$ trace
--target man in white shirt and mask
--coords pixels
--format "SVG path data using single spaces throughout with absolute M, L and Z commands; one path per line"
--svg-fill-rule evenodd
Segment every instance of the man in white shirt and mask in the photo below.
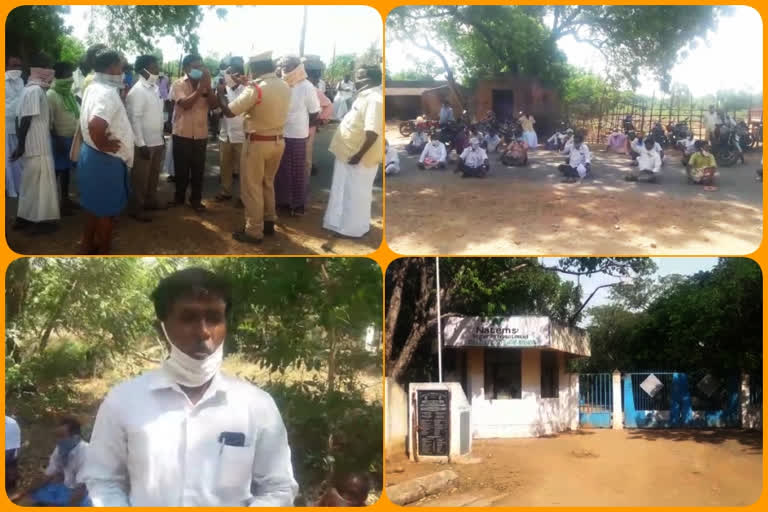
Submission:
M 662 165 L 661 157 L 659 152 L 654 146 L 658 144 L 650 137 L 647 137 L 642 145 L 636 149 L 639 155 L 637 159 L 638 164 L 637 169 L 633 169 L 630 174 L 624 178 L 628 181 L 638 181 L 639 176 L 644 174 L 648 176 L 648 181 L 655 182 L 660 172 Z
M 5 124 L 6 128 L 5 147 L 6 196 L 17 198 L 21 185 L 21 175 L 22 169 L 21 160 L 12 161 L 11 156 L 19 143 L 16 132 L 16 117 L 19 102 L 24 86 L 24 82 L 22 78 L 22 59 L 11 54 L 7 56 L 5 78 Z
M 437 168 L 442 169 L 446 168 L 447 150 L 444 144 L 435 135 L 430 137 L 430 142 L 424 146 L 424 148 L 419 159 L 418 166 L 420 170 Z
M 109 392 L 98 410 L 84 475 L 94 506 L 118 507 L 123 506 L 155 507 L 176 506 L 292 506 L 298 490 L 294 477 L 285 427 L 273 399 L 265 392 L 248 382 L 222 374 L 220 370 L 231 302 L 229 285 L 210 271 L 198 268 L 187 268 L 162 279 L 152 296 L 159 324 L 158 330 L 170 345 L 170 356 L 160 367 L 120 384 Z
M 573 182 L 584 179 L 591 170 L 591 154 L 588 147 L 583 141 L 583 134 L 575 134 L 571 143 L 566 145 L 563 153 L 568 155 L 568 163 L 559 166 L 559 170 L 564 176 L 566 182 Z
M 486 176 L 489 170 L 489 166 L 488 157 L 486 151 L 481 147 L 478 139 L 474 137 L 470 139 L 470 146 L 464 149 L 460 157 L 458 171 L 463 172 L 462 177 L 476 177 L 481 178 Z
M 134 165 L 131 173 L 132 191 L 130 214 L 139 222 L 149 222 L 153 219 L 146 212 L 160 209 L 160 203 L 157 198 L 159 176 L 163 166 L 165 154 L 165 141 L 163 135 L 163 101 L 160 97 L 158 83 L 160 71 L 157 58 L 153 55 L 142 55 L 137 58 L 135 69 L 140 79 L 128 93 L 126 99 L 126 108 L 135 139 Z

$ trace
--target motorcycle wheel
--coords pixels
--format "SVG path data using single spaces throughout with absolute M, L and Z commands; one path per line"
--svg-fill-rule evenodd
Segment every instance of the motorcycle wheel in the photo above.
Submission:
M 399 126 L 399 131 L 401 135 L 405 137 L 409 137 L 412 135 L 413 131 L 413 127 L 412 123 L 408 122 L 401 122 Z
M 715 158 L 717 162 L 719 167 L 731 167 L 737 163 L 738 159 L 738 152 L 730 149 L 726 149 L 726 150 L 715 153 Z

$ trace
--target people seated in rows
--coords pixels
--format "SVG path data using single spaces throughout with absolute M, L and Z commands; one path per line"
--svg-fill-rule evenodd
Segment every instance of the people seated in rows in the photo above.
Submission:
M 486 149 L 487 153 L 495 153 L 499 147 L 501 139 L 494 129 L 490 129 L 488 134 L 484 136 L 482 145 Z
M 478 139 L 474 137 L 470 139 L 470 145 L 459 155 L 458 171 L 462 172 L 462 177 L 474 177 L 481 178 L 486 176 L 489 171 L 489 165 L 488 156 L 485 150 L 481 147 Z
M 64 418 L 59 422 L 54 431 L 56 446 L 51 455 L 43 476 L 27 488 L 10 497 L 13 502 L 33 506 L 91 506 L 91 502 L 87 492 L 83 471 L 85 466 L 88 443 L 81 438 L 81 425 L 75 418 Z
M 615 126 L 611 131 L 611 132 L 607 139 L 607 144 L 606 151 L 610 152 L 621 153 L 626 153 L 627 140 L 627 136 L 623 133 Z
M 523 138 L 516 138 L 511 135 L 505 136 L 505 141 L 500 150 L 501 155 L 500 159 L 502 164 L 506 166 L 523 166 L 527 165 L 528 159 L 528 144 Z
M 682 161 L 684 166 L 688 165 L 689 158 L 696 150 L 695 144 L 699 141 L 694 140 L 694 137 L 692 133 L 688 133 L 686 138 L 677 142 L 683 152 Z
M 424 148 L 419 159 L 418 166 L 420 170 L 429 169 L 433 169 L 437 168 L 441 169 L 445 169 L 446 166 L 447 152 L 445 145 L 438 139 L 437 135 L 430 135 L 430 141 Z
M 576 133 L 570 143 L 567 143 L 562 153 L 568 156 L 567 163 L 559 165 L 558 169 L 564 176 L 566 181 L 571 182 L 584 179 L 591 172 L 591 154 L 588 147 L 583 141 L 584 136 L 580 133 Z
M 711 185 L 715 176 L 717 168 L 717 164 L 714 156 L 708 151 L 709 147 L 707 141 L 701 140 L 695 141 L 695 152 L 691 155 L 686 167 L 686 172 L 690 183 Z
M 428 136 L 426 132 L 420 131 L 418 130 L 412 133 L 410 141 L 405 147 L 406 152 L 410 155 L 414 155 L 419 154 L 423 151 L 425 146 L 428 142 Z
M 397 174 L 400 172 L 400 168 L 399 155 L 396 149 L 390 145 L 388 141 L 385 141 L 385 175 Z
M 657 144 L 652 137 L 648 137 L 644 140 L 643 144 L 634 150 L 638 152 L 637 163 L 637 169 L 632 169 L 626 179 L 629 181 L 637 181 L 640 176 L 644 174 L 648 176 L 650 181 L 655 181 L 660 172 L 662 165 L 662 158 L 661 153 L 656 149 Z

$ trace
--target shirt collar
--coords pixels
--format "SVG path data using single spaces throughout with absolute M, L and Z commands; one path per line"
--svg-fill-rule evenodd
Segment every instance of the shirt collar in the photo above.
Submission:
M 172 389 L 179 386 L 174 381 L 171 375 L 161 365 L 161 367 L 153 371 L 148 374 L 149 382 L 149 389 L 153 391 L 163 389 Z M 225 393 L 228 391 L 229 387 L 220 370 L 213 378 L 206 393 L 220 391 Z
M 140 73 L 139 75 L 139 82 L 145 87 L 150 88 L 148 89 L 153 89 L 157 87 L 157 84 L 150 84 L 145 77 L 143 77 Z

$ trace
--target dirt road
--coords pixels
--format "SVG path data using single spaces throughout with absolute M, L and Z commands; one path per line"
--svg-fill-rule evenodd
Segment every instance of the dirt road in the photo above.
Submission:
M 758 248 L 762 235 L 762 182 L 755 181 L 755 169 L 760 166 L 760 152 L 747 153 L 747 165 L 720 170 L 716 191 L 687 184 L 678 151 L 670 150 L 660 184 L 628 183 L 623 178 L 631 169 L 628 157 L 593 148 L 593 178 L 580 184 L 563 184 L 557 168 L 564 158 L 556 152 L 541 150 L 530 153 L 528 168 L 505 168 L 492 157 L 492 174 L 486 179 L 463 179 L 452 171 L 420 171 L 416 168 L 417 158 L 400 153 L 402 173 L 387 179 L 387 240 L 393 251 L 403 254 L 623 254 L 746 254 Z M 388 130 L 390 144 L 403 144 L 405 140 Z
M 748 506 L 759 498 L 762 486 L 762 434 L 731 430 L 708 431 L 694 430 L 584 430 L 548 438 L 474 441 L 472 456 L 483 460 L 477 464 L 447 466 L 460 475 L 459 487 L 415 504 L 429 507 L 448 506 L 457 502 L 457 496 L 494 496 L 492 506 Z M 386 484 L 391 485 L 425 474 L 445 469 L 446 465 L 412 463 L 399 456 L 387 458 Z
M 320 131 L 316 138 L 314 159 L 320 175 L 311 177 L 311 200 L 308 211 L 301 217 L 280 216 L 276 236 L 267 238 L 263 244 L 258 246 L 240 243 L 232 239 L 232 232 L 243 228 L 244 210 L 235 208 L 234 202 L 218 203 L 212 199 L 218 193 L 219 171 L 218 143 L 209 141 L 203 199 L 209 209 L 199 215 L 187 207 L 155 212 L 153 223 L 140 223 L 125 215 L 118 218 L 112 248 L 114 254 L 164 254 L 169 255 L 192 254 L 367 254 L 379 248 L 382 237 L 382 188 L 380 183 L 375 184 L 371 231 L 359 239 L 335 238 L 332 233 L 323 229 L 322 224 L 332 179 L 333 157 L 327 150 L 334 129 L 333 125 Z M 10 248 L 21 254 L 77 254 L 84 220 L 82 214 L 63 218 L 58 231 L 52 234 L 31 236 L 11 230 L 16 211 L 17 200 L 6 198 L 6 236 Z M 162 178 L 158 196 L 165 201 L 173 198 L 174 184 Z M 235 194 L 239 193 L 239 185 L 235 181 Z

